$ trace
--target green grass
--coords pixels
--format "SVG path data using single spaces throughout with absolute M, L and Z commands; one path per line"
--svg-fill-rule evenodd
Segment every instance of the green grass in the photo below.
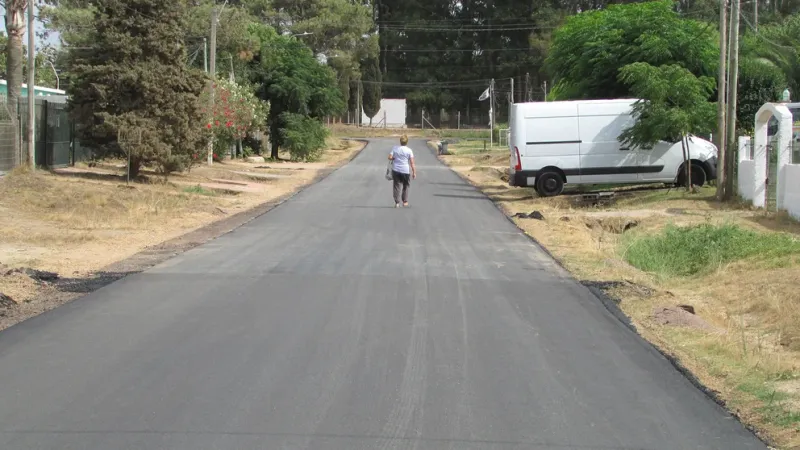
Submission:
M 738 386 L 739 390 L 755 397 L 761 401 L 763 405 L 756 409 L 763 415 L 765 420 L 778 426 L 787 427 L 800 424 L 800 413 L 789 410 L 785 405 L 793 398 L 788 394 L 777 390 L 773 387 L 774 381 L 770 380 L 766 381 L 758 377 L 753 377 Z
M 212 190 L 207 189 L 203 187 L 199 185 L 190 186 L 183 189 L 183 192 L 193 194 L 208 196 L 214 196 L 218 195 Z
M 659 235 L 639 235 L 631 238 L 625 251 L 625 259 L 631 264 L 639 269 L 665 277 L 683 277 L 707 274 L 716 270 L 723 264 L 752 257 L 767 260 L 800 253 L 800 241 L 788 235 L 777 233 L 759 233 L 745 229 L 735 225 L 725 225 L 719 226 L 705 224 L 697 226 L 685 227 L 668 226 Z

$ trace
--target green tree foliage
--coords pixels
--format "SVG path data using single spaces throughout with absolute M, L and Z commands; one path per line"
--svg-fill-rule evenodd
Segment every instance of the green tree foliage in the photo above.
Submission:
M 81 143 L 102 155 L 122 155 L 124 151 L 117 139 L 120 132 L 141 136 L 141 142 L 131 150 L 131 174 L 136 175 L 142 163 L 154 163 L 164 174 L 187 166 L 204 141 L 203 132 L 204 117 L 197 99 L 205 84 L 203 75 L 175 61 L 185 61 L 186 51 L 183 42 L 187 0 L 94 0 L 90 36 L 86 48 L 72 49 L 69 70 L 73 77 L 70 94 L 69 105 Z
M 758 59 L 741 59 L 739 65 L 737 107 L 737 129 L 744 133 L 751 133 L 754 128 L 755 116 L 758 111 L 765 103 L 778 101 L 786 85 L 786 80 L 784 74 L 780 69 L 770 62 Z
M 789 89 L 793 92 L 800 92 L 800 15 L 794 15 L 778 23 L 763 26 L 759 26 L 758 33 L 747 33 L 742 40 L 742 53 L 753 59 L 760 59 L 771 63 L 781 69 L 785 76 Z
M 381 74 L 378 66 L 378 62 L 377 58 L 369 58 L 362 64 L 363 82 L 363 92 L 362 97 L 363 109 L 365 113 L 370 119 L 370 125 L 372 125 L 372 118 L 377 114 L 380 109 L 380 104 L 382 95 L 381 86 Z
M 661 141 L 675 142 L 688 135 L 705 133 L 713 129 L 716 117 L 716 104 L 708 101 L 715 87 L 715 80 L 710 77 L 697 77 L 687 69 L 675 64 L 656 67 L 644 62 L 638 62 L 626 66 L 620 71 L 619 80 L 630 88 L 632 92 L 638 99 L 633 108 L 633 115 L 637 120 L 636 124 L 624 131 L 620 137 L 621 142 L 640 148 L 649 148 Z
M 207 45 L 211 26 L 211 18 L 215 7 L 221 10 L 217 30 L 217 58 L 216 71 L 218 77 L 227 78 L 232 69 L 236 78 L 247 79 L 249 64 L 258 48 L 259 42 L 248 32 L 248 28 L 256 19 L 245 6 L 229 5 L 220 9 L 221 4 L 212 0 L 201 0 L 189 9 L 189 14 L 186 21 L 185 36 L 189 57 L 188 61 L 191 66 L 200 69 L 204 68 L 204 52 Z
M 345 103 L 341 93 L 337 86 L 335 74 L 331 68 L 320 63 L 314 56 L 310 49 L 297 38 L 279 35 L 270 27 L 253 24 L 250 28 L 251 32 L 261 43 L 261 51 L 254 57 L 252 73 L 254 83 L 259 86 L 258 94 L 261 99 L 270 102 L 269 122 L 273 158 L 277 159 L 280 146 L 286 145 L 286 133 L 281 131 L 287 127 L 287 113 L 298 114 L 319 121 L 327 115 L 344 112 Z
M 690 134 L 701 134 L 713 129 L 716 117 L 716 104 L 708 101 L 716 83 L 712 77 L 697 77 L 687 69 L 676 64 L 664 65 L 657 67 L 644 62 L 637 62 L 626 66 L 620 71 L 619 80 L 632 88 L 630 89 L 639 100 L 634 104 L 633 111 L 636 123 L 621 134 L 620 141 L 630 146 L 647 149 L 662 141 L 674 142 L 680 140 L 683 148 L 685 175 L 684 180 L 692 180 L 689 148 L 686 141 Z M 686 184 L 688 190 L 692 189 L 691 182 Z
M 584 13 L 569 18 L 563 27 L 555 33 L 548 61 L 552 73 L 559 81 L 559 88 L 563 98 L 622 98 L 630 95 L 630 87 L 619 78 L 620 68 L 635 62 L 644 62 L 656 67 L 664 65 L 676 65 L 684 68 L 696 76 L 713 76 L 715 64 L 719 54 L 715 45 L 713 29 L 709 25 L 694 20 L 682 19 L 674 10 L 670 0 L 659 0 L 650 2 L 610 6 L 603 10 Z
M 299 114 L 286 112 L 282 114 L 281 120 L 284 126 L 280 131 L 283 144 L 285 148 L 290 154 L 293 161 L 314 161 L 319 159 L 325 146 L 328 131 L 321 121 Z
M 351 85 L 348 81 L 360 78 L 360 60 L 371 57 L 378 57 L 378 37 L 374 32 L 373 9 L 368 2 L 345 0 L 273 0 L 272 5 L 274 12 L 269 22 L 281 33 L 304 34 L 299 38 L 309 46 L 315 55 L 320 55 L 336 72 L 344 98 L 348 97 Z
M 57 56 L 56 50 L 51 47 L 47 47 L 38 50 L 35 56 L 35 85 L 43 87 L 57 88 L 56 76 L 53 69 L 47 61 L 54 61 Z M 7 79 L 6 51 L 5 50 L 9 39 L 2 33 L 0 33 L 0 49 L 3 49 L 0 55 L 0 78 Z M 22 77 L 27 84 L 27 58 L 24 58 L 23 63 Z M 27 56 L 27 47 L 23 45 L 23 54 Z

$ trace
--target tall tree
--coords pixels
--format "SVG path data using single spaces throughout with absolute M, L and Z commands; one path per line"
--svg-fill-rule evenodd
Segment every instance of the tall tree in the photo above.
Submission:
M 363 85 L 362 104 L 364 112 L 369 118 L 371 127 L 373 118 L 380 110 L 382 94 L 381 85 L 381 75 L 377 57 L 373 57 L 366 60 L 362 63 Z
M 715 125 L 716 113 L 716 104 L 708 101 L 714 89 L 715 81 L 713 77 L 697 77 L 687 69 L 675 64 L 665 65 L 657 67 L 644 62 L 637 62 L 625 66 L 620 71 L 619 80 L 629 86 L 632 92 L 639 100 L 634 104 L 633 111 L 636 122 L 633 126 L 625 130 L 620 137 L 621 142 L 647 151 L 660 141 L 675 142 L 680 139 L 683 148 L 685 172 L 678 176 L 678 182 L 691 190 L 693 185 L 691 157 L 687 141 L 689 134 L 698 134 L 710 132 Z
M 5 20 L 6 31 L 8 35 L 8 41 L 6 47 L 7 81 L 7 103 L 14 130 L 13 148 L 14 154 L 14 165 L 18 165 L 20 151 L 19 146 L 18 105 L 23 79 L 23 40 L 26 28 L 25 12 L 28 6 L 28 0 L 6 0 L 5 5 L 6 13 Z
M 299 38 L 308 45 L 314 54 L 327 63 L 334 69 L 342 87 L 342 96 L 347 98 L 351 80 L 360 78 L 359 67 L 359 60 L 378 56 L 378 37 L 375 31 L 372 6 L 367 2 L 348 0 L 273 0 L 272 5 L 274 12 L 269 22 L 281 33 L 303 35 Z
M 204 141 L 202 132 L 205 121 L 198 98 L 203 89 L 205 78 L 197 71 L 185 67 L 186 50 L 183 41 L 188 0 L 93 0 L 92 18 L 87 47 L 71 49 L 69 69 L 73 78 L 70 94 L 69 105 L 82 144 L 106 155 L 119 155 L 130 150 L 130 171 L 135 177 L 143 163 L 154 162 L 165 173 L 185 167 Z M 141 140 L 135 148 L 122 148 L 117 138 L 120 131 L 138 136 Z
M 719 52 L 714 39 L 714 31 L 709 24 L 682 18 L 676 13 L 670 0 L 658 0 L 649 2 L 624 5 L 613 5 L 603 10 L 584 13 L 570 17 L 565 24 L 555 33 L 548 61 L 549 66 L 558 81 L 557 88 L 560 99 L 585 98 L 620 98 L 631 95 L 630 86 L 618 78 L 620 69 L 634 62 L 645 62 L 653 66 L 677 65 L 697 76 L 713 76 Z
M 320 63 L 306 45 L 295 37 L 278 35 L 271 27 L 254 24 L 249 28 L 253 34 L 261 43 L 261 51 L 254 57 L 252 75 L 254 83 L 259 86 L 258 93 L 260 98 L 270 103 L 268 122 L 272 147 L 271 158 L 278 159 L 280 146 L 286 143 L 287 136 L 286 129 L 288 125 L 309 126 L 310 122 L 305 118 L 314 119 L 321 127 L 321 119 L 326 116 L 343 112 L 345 105 L 341 92 L 337 86 L 335 74 L 331 68 Z

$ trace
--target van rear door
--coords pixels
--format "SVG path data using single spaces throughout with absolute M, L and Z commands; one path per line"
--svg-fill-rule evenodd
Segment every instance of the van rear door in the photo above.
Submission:
M 573 102 L 553 102 L 549 103 L 541 102 L 525 110 L 524 127 L 525 149 L 521 152 L 522 168 L 536 172 L 546 167 L 555 167 L 563 170 L 567 177 L 568 182 L 577 180 L 579 165 L 579 151 L 580 141 L 578 127 L 577 104 Z

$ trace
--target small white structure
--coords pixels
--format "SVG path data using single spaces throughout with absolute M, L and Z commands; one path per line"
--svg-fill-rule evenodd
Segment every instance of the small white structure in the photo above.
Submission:
M 376 115 L 372 118 L 371 126 L 381 128 L 406 128 L 406 99 L 382 99 L 380 103 L 380 108 Z M 370 126 L 370 119 L 362 110 L 362 118 L 361 122 L 363 126 Z
M 738 191 L 741 197 L 752 202 L 754 206 L 761 208 L 766 207 L 768 184 L 777 183 L 776 198 L 777 210 L 785 210 L 794 217 L 800 219 L 800 165 L 792 164 L 793 141 L 792 136 L 793 116 L 788 106 L 781 103 L 767 103 L 760 108 L 755 117 L 755 135 L 751 153 L 749 144 L 750 137 L 739 138 Z M 778 120 L 778 130 L 773 142 L 778 158 L 777 180 L 768 180 L 768 155 L 767 148 L 769 144 L 768 125 L 772 116 Z

